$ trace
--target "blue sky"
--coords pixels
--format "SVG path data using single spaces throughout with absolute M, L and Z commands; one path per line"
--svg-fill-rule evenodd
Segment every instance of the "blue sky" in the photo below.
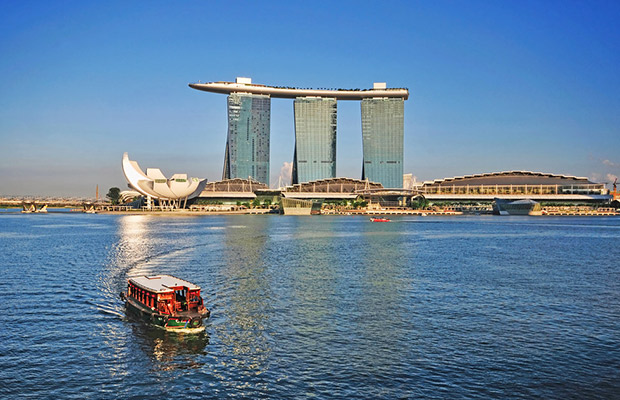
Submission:
M 143 167 L 160 167 L 165 174 L 184 173 L 217 181 L 221 176 L 226 134 L 226 96 L 190 90 L 188 82 L 232 80 L 237 76 L 251 77 L 253 82 L 281 86 L 367 88 L 374 82 L 387 82 L 389 87 L 409 87 L 411 97 L 405 104 L 405 170 L 424 180 L 476 173 L 518 169 L 586 176 L 597 181 L 609 181 L 620 172 L 620 1 L 485 1 L 215 2 L 209 1 L 169 2 L 2 1 L 0 9 L 0 195 L 48 195 L 93 196 L 97 183 L 102 192 L 113 186 L 127 187 L 121 169 L 121 157 L 125 151 Z M 338 175 L 360 178 L 362 157 L 360 103 L 343 101 L 338 104 Z M 271 178 L 275 184 L 283 164 L 292 161 L 294 141 L 293 106 L 290 100 L 272 99 Z

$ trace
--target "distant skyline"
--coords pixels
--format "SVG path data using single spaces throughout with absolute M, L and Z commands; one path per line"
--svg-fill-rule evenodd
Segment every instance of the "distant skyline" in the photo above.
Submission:
M 510 170 L 525 170 L 583 176 L 598 182 L 612 182 L 620 173 L 620 3 L 611 1 L 573 2 L 558 1 L 378 2 L 348 1 L 318 5 L 288 2 L 135 2 L 27 1 L 0 3 L 0 195 L 45 195 L 94 196 L 96 184 L 103 196 L 111 186 L 126 188 L 120 162 L 125 151 L 143 167 L 158 167 L 168 176 L 178 172 L 215 181 L 221 179 L 227 128 L 226 96 L 192 90 L 187 83 L 234 80 L 236 76 L 250 77 L 255 84 L 317 88 L 371 88 L 374 82 L 387 82 L 387 87 L 407 87 L 411 95 L 405 103 L 404 173 L 412 173 L 420 181 L 469 174 Z M 362 162 L 361 110 L 359 102 L 338 102 L 336 175 L 360 178 Z M 273 99 L 271 103 L 271 185 L 291 166 L 295 141 L 293 100 Z

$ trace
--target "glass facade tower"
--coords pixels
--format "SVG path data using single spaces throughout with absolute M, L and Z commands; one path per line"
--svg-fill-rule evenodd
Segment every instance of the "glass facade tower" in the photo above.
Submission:
M 223 179 L 241 178 L 245 179 L 250 178 L 269 185 L 270 128 L 270 97 L 266 95 L 231 93 L 228 97 L 228 130 L 224 164 Z
M 362 179 L 367 179 L 373 182 L 381 183 L 385 188 L 401 188 L 403 184 L 404 125 L 404 98 L 368 98 L 361 101 L 363 149 Z
M 306 97 L 298 97 L 294 102 L 295 138 L 295 145 L 292 175 L 292 184 L 294 184 L 316 180 L 336 177 L 336 140 L 337 118 L 337 102 L 335 98 Z

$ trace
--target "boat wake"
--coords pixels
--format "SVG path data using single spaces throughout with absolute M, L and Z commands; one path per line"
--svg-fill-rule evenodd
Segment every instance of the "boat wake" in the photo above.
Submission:
M 125 315 L 119 311 L 115 309 L 105 306 L 99 305 L 95 305 L 95 307 L 99 313 L 106 315 L 109 315 L 121 318 L 121 319 L 125 318 Z

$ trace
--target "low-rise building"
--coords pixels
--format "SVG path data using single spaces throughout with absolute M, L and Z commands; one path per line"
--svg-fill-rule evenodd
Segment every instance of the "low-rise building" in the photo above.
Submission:
M 595 183 L 584 177 L 527 171 L 506 171 L 504 172 L 486 173 L 453 177 L 424 182 L 418 189 L 419 193 L 431 201 L 492 201 L 496 198 L 515 200 L 526 199 L 551 202 L 608 202 L 611 198 L 609 192 L 602 183 Z

